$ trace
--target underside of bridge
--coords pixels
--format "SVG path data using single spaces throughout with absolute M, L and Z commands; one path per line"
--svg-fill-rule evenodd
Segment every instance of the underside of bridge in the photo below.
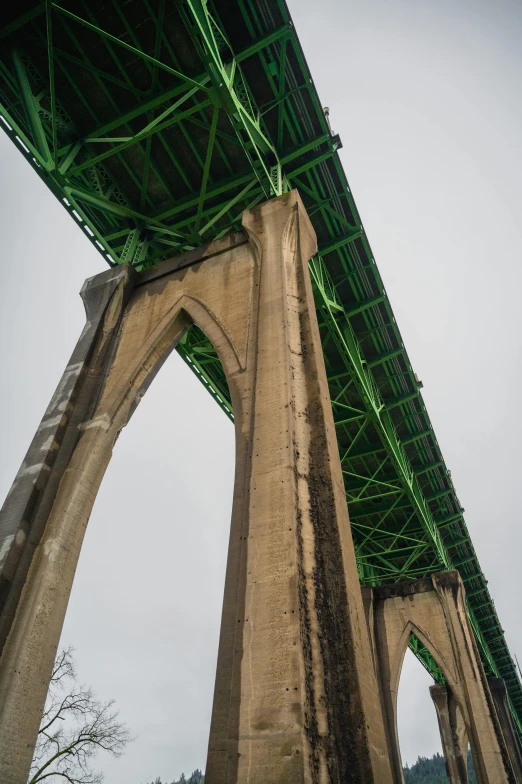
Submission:
M 240 229 L 242 212 L 292 189 L 298 190 L 317 236 L 318 252 L 309 263 L 360 581 L 372 587 L 456 568 L 465 586 L 468 615 L 486 675 L 505 680 L 511 713 L 519 733 L 522 727 L 522 688 L 464 519 L 464 513 L 443 458 L 419 389 L 422 385 L 412 368 L 339 158 L 340 137 L 332 133 L 327 112 L 322 107 L 284 0 L 184 0 L 174 3 L 163 0 L 62 0 L 58 3 L 23 0 L 4 9 L 0 41 L 0 125 L 111 267 L 129 262 L 139 273 Z M 196 327 L 179 342 L 177 349 L 230 419 L 234 416 L 224 373 L 212 344 Z M 426 646 L 416 637 L 411 647 L 439 684 L 446 679 Z

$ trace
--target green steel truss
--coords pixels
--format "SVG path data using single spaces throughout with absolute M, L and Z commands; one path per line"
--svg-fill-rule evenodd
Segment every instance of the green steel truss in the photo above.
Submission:
M 440 450 L 420 392 L 421 385 L 412 368 L 337 153 L 340 144 L 321 105 L 284 0 L 62 0 L 56 3 L 21 0 L 3 12 L 4 27 L 0 31 L 0 125 L 110 265 L 129 261 L 142 269 L 239 228 L 243 210 L 290 188 L 298 188 L 318 235 L 319 253 L 310 265 L 361 582 L 371 585 L 424 576 L 439 569 L 458 568 L 466 587 L 469 614 L 487 673 L 505 679 L 514 718 L 522 731 L 522 688 L 464 519 L 462 508 Z M 226 381 L 213 347 L 199 330 L 193 327 L 177 349 L 229 417 L 233 417 Z M 412 649 L 438 682 L 444 676 L 420 641 L 412 639 Z

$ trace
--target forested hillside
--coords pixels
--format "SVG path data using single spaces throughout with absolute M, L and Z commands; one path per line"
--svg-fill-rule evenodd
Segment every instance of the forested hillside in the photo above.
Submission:
M 410 767 L 407 766 L 403 769 L 405 784 L 448 784 L 448 779 L 446 773 L 445 762 L 443 756 L 437 753 L 432 758 L 419 757 L 416 763 Z M 470 751 L 468 753 L 468 780 L 469 784 L 477 784 L 477 783 Z
M 404 774 L 405 784 L 448 784 L 444 759 L 441 755 L 437 753 L 432 758 L 420 757 L 410 768 L 407 764 L 403 770 Z M 200 770 L 195 770 L 188 779 L 183 773 L 179 779 L 163 782 L 159 777 L 152 781 L 145 784 L 204 784 L 204 776 Z M 472 758 L 470 753 L 468 753 L 468 784 L 477 784 Z

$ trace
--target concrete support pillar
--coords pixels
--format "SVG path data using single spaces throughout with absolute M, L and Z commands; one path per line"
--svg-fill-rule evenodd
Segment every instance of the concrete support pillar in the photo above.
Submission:
M 436 684 L 430 687 L 430 694 L 435 705 L 449 784 L 468 784 L 467 762 L 468 738 L 463 718 L 450 690 L 446 684 Z
M 489 678 L 488 683 L 507 748 L 508 753 L 513 769 L 517 784 L 522 784 L 522 744 L 520 736 L 514 725 L 507 699 L 507 692 L 504 680 L 500 678 Z
M 25 783 L 86 524 L 114 444 L 168 353 L 191 325 L 196 323 L 212 342 L 220 358 L 231 393 L 236 427 L 236 477 L 215 692 L 206 775 L 207 784 L 348 784 L 392 784 L 381 710 L 362 604 L 334 426 L 307 262 L 316 249 L 315 234 L 297 193 L 291 192 L 244 214 L 244 231 L 134 275 L 127 267 L 109 271 L 88 282 L 83 294 L 88 308 L 88 323 L 4 507 L 2 519 L 4 592 L 0 620 L 4 643 L 0 659 L 0 781 L 4 784 Z
M 86 481 L 75 490 L 69 476 L 70 498 L 63 491 L 64 477 L 81 442 L 86 446 L 80 426 L 89 419 L 110 348 L 132 285 L 132 271 L 125 267 L 110 270 L 86 281 L 81 292 L 88 320 L 4 504 L 0 516 L 0 779 L 3 784 L 25 784 L 31 760 L 85 527 L 95 495 Z M 61 510 L 59 515 L 53 515 L 58 503 Z
M 237 472 L 219 654 L 206 775 L 207 784 L 251 784 L 391 782 L 383 725 L 365 625 L 336 438 L 307 262 L 315 250 L 315 235 L 300 202 L 289 194 L 244 215 L 244 225 L 254 247 L 259 266 L 249 368 L 241 382 L 242 418 L 237 420 Z

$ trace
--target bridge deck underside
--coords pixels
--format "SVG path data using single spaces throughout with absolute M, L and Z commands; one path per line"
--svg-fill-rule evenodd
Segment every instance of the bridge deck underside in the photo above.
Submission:
M 298 188 L 318 236 L 319 251 L 311 270 L 361 582 L 374 585 L 423 576 L 440 569 L 458 568 L 466 586 L 469 611 L 486 672 L 505 679 L 518 728 L 522 728 L 522 689 L 469 534 L 458 499 L 423 402 L 419 383 L 409 360 L 338 155 L 339 137 L 333 135 L 317 94 L 284 0 L 184 0 L 175 4 L 159 0 L 63 0 L 59 4 L 21 0 L 4 11 L 4 26 L 0 32 L 0 124 L 110 265 L 129 261 L 142 269 L 240 228 L 242 210 L 291 188 Z M 178 350 L 228 415 L 232 417 L 226 382 L 212 346 L 201 332 L 192 328 Z M 438 681 L 441 673 L 425 648 L 414 639 L 411 647 Z

